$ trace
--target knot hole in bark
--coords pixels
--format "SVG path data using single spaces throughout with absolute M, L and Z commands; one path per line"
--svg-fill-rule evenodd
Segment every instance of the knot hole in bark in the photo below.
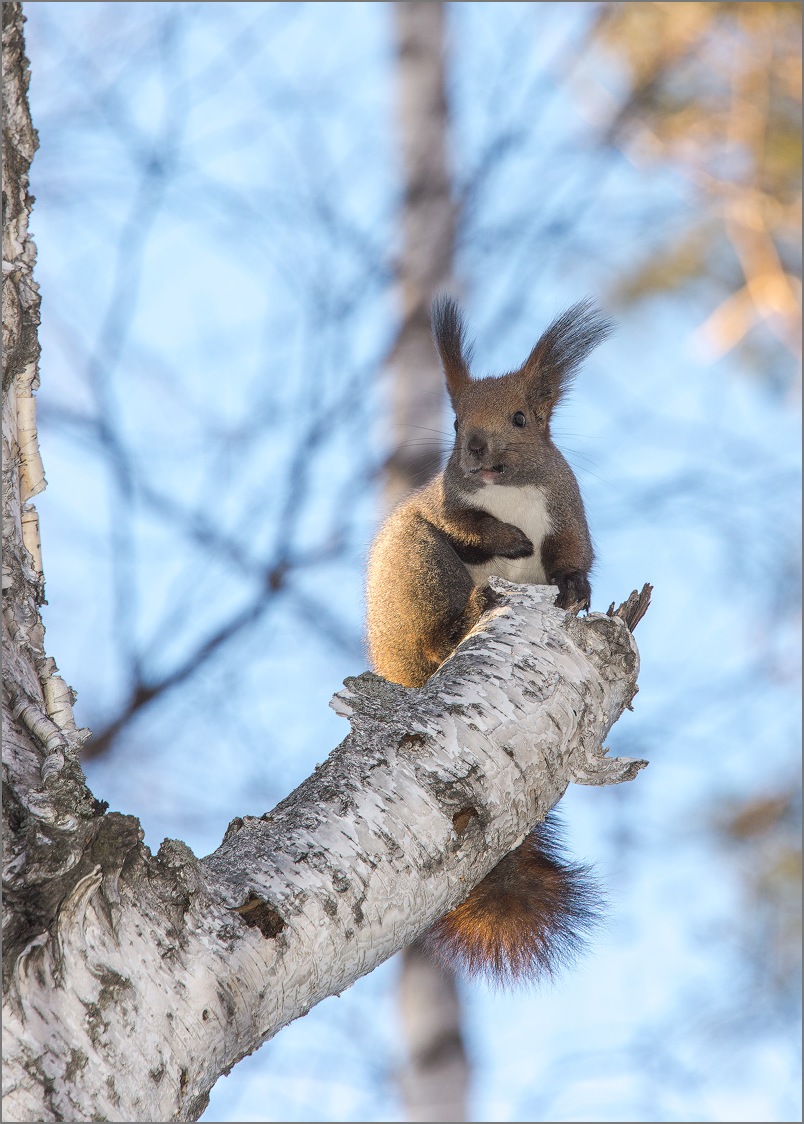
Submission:
M 257 927 L 265 938 L 273 939 L 284 929 L 285 923 L 279 914 L 255 894 L 251 893 L 246 902 L 237 909 L 244 922 L 251 927 Z
M 416 749 L 425 746 L 427 742 L 427 738 L 422 733 L 407 733 L 399 740 L 399 749 Z
M 453 825 L 457 835 L 460 837 L 465 833 L 472 819 L 476 817 L 477 813 L 475 809 L 471 807 L 466 807 L 458 811 L 453 817 Z

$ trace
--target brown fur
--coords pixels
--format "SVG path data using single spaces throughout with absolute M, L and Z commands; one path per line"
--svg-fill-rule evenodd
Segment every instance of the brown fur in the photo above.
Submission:
M 433 305 L 433 330 L 456 416 L 456 442 L 444 471 L 400 505 L 381 528 L 371 550 L 367 587 L 369 648 L 375 670 L 387 679 L 411 687 L 422 686 L 495 600 L 486 584 L 476 584 L 468 567 L 488 564 L 505 574 L 505 561 L 538 558 L 547 581 L 558 586 L 558 607 L 589 608 L 589 575 L 593 554 L 581 496 L 573 472 L 551 439 L 549 418 L 584 356 L 609 333 L 609 325 L 584 301 L 570 309 L 549 326 L 518 371 L 496 378 L 472 379 L 469 372 L 470 353 L 460 312 L 451 298 L 441 297 Z M 550 972 L 575 949 L 594 912 L 587 872 L 559 860 L 552 826 L 542 823 L 475 888 L 465 902 L 441 919 L 426 936 L 426 944 L 438 955 L 473 972 L 487 971 L 504 981 Z M 503 486 L 506 497 L 542 495 L 549 527 L 539 543 L 533 543 L 519 526 L 500 520 L 480 505 Z
M 474 889 L 466 900 L 439 920 L 421 937 L 421 943 L 436 957 L 473 975 L 488 975 L 501 984 L 553 975 L 560 966 L 570 962 L 579 950 L 585 934 L 599 918 L 599 896 L 586 867 L 568 864 L 559 857 L 557 825 L 552 817 L 531 831 L 524 843 L 506 856 Z

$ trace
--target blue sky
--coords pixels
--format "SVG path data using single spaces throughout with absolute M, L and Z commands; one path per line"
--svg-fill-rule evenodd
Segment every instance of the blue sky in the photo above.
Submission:
M 35 4 L 26 5 L 32 109 L 41 144 L 32 172 L 42 305 L 41 438 L 49 489 L 38 499 L 46 574 L 48 649 L 78 693 L 78 724 L 102 725 L 124 696 L 133 657 L 156 676 L 256 594 L 244 559 L 272 556 L 288 486 L 310 475 L 292 541 L 298 554 L 343 540 L 340 552 L 297 572 L 291 591 L 179 692 L 141 716 L 110 756 L 87 767 L 94 793 L 142 820 L 149 846 L 176 835 L 202 855 L 215 847 L 232 816 L 264 811 L 302 779 L 347 732 L 327 704 L 345 676 L 362 670 L 362 567 L 380 507 L 365 472 L 385 448 L 382 361 L 396 322 L 389 263 L 398 240 L 399 164 L 394 144 L 391 5 L 383 4 Z M 753 371 L 739 352 L 707 364 L 693 342 L 717 295 L 705 282 L 631 308 L 614 305 L 614 287 L 652 240 L 682 227 L 697 203 L 666 167 L 636 169 L 615 150 L 602 151 L 560 68 L 577 50 L 592 5 L 468 3 L 449 7 L 455 189 L 477 182 L 461 226 L 456 272 L 476 341 L 477 372 L 501 372 L 520 362 L 555 311 L 590 293 L 619 319 L 618 333 L 591 358 L 554 428 L 584 491 L 597 551 L 593 607 L 602 610 L 648 580 L 655 585 L 653 606 L 637 632 L 643 662 L 636 708 L 611 732 L 611 751 L 652 758 L 636 783 L 607 792 L 574 788 L 562 803 L 572 852 L 596 864 L 611 896 L 610 923 L 581 964 L 546 990 L 507 995 L 466 984 L 467 1035 L 474 1064 L 474 1120 L 798 1120 L 796 1020 L 747 1018 L 754 994 L 738 938 L 747 907 L 744 861 L 719 847 L 708 827 L 730 800 L 790 783 L 798 757 L 798 606 L 788 602 L 798 565 L 799 401 Z M 341 997 L 322 1004 L 219 1082 L 204 1120 L 399 1120 L 393 962 Z M 168 501 L 240 545 L 237 562 L 212 554 L 166 513 Z M 294 451 L 317 410 L 333 419 L 315 456 L 294 468 Z M 99 437 L 108 424 L 136 471 L 130 493 Z M 311 625 L 312 604 L 333 615 L 330 636 Z M 599 58 L 599 77 L 617 86 L 616 66 Z

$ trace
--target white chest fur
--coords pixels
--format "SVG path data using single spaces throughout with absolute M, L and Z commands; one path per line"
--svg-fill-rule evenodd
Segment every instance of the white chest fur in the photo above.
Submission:
M 470 505 L 487 511 L 501 521 L 512 524 L 524 532 L 534 545 L 534 554 L 530 558 L 510 559 L 497 556 L 484 563 L 466 566 L 476 584 L 482 584 L 489 575 L 496 575 L 516 583 L 547 584 L 547 578 L 541 562 L 541 543 L 552 528 L 543 488 L 533 485 L 522 487 L 509 487 L 496 484 L 488 484 L 468 498 Z

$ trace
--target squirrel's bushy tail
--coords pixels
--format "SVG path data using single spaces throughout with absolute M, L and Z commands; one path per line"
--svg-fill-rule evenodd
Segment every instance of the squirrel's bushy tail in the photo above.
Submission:
M 531 831 L 523 843 L 506 857 L 477 885 L 466 900 L 439 920 L 421 937 L 421 943 L 435 958 L 474 975 L 488 975 L 502 984 L 531 980 L 554 974 L 558 968 L 574 960 L 588 933 L 601 919 L 601 895 L 586 866 L 567 863 L 560 856 L 560 830 L 555 820 L 550 817 Z

